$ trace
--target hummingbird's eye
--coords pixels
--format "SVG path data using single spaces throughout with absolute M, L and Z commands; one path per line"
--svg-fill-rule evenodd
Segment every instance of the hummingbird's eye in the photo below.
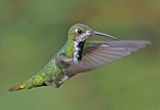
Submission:
M 81 32 L 83 31 L 79 29 L 75 29 L 75 32 L 79 34 L 83 33 Z

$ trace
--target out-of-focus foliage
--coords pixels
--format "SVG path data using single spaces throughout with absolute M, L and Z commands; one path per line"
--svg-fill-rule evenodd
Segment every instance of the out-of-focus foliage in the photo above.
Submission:
M 160 1 L 158 0 L 65 0 L 0 0 L 0 110 L 159 110 L 160 108 L 160 50 Z M 84 23 L 90 26 L 94 29 L 100 31 L 113 35 L 121 39 L 140 39 L 151 40 L 153 44 L 142 50 L 128 57 L 115 62 L 107 67 L 105 66 L 101 68 L 85 74 L 81 74 L 74 77 L 68 81 L 58 89 L 55 89 L 51 87 L 45 87 L 22 91 L 14 93 L 9 93 L 7 90 L 10 86 L 19 82 L 23 81 L 33 75 L 43 67 L 65 42 L 67 37 L 67 32 L 70 26 L 77 22 Z

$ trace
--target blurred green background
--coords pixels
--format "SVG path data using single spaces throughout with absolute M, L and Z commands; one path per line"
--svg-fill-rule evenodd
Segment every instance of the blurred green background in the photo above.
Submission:
M 65 0 L 0 0 L 0 110 L 160 110 L 160 5 L 160 0 Z M 72 78 L 58 89 L 47 87 L 25 90 L 13 93 L 7 92 L 8 88 L 17 83 L 25 80 L 37 72 L 43 67 L 65 42 L 67 37 L 67 31 L 73 24 L 78 22 L 86 24 L 92 27 L 93 29 L 113 35 L 121 39 L 131 40 L 132 39 L 143 39 L 152 41 L 153 44 L 142 50 L 126 58 L 120 60 L 112 64 L 84 74 L 80 74 Z

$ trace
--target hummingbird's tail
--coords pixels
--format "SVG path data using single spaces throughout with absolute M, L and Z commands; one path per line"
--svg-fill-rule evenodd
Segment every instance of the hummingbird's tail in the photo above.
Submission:
M 32 85 L 30 83 L 24 82 L 25 83 L 21 83 L 14 86 L 9 89 L 10 92 L 19 91 L 17 90 L 26 89 L 32 88 Z
M 37 76 L 34 76 L 26 81 L 22 83 L 16 85 L 10 88 L 9 91 L 12 92 L 24 89 L 30 89 L 35 87 L 46 86 L 48 85 L 44 82 L 46 82 L 46 78 L 45 78 L 40 75 Z

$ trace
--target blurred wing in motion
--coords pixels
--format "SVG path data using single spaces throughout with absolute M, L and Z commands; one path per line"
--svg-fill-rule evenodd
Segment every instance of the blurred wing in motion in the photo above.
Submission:
M 134 52 L 140 49 L 145 47 L 148 44 L 152 44 L 148 41 L 113 41 L 109 42 L 97 41 L 89 41 L 91 42 L 86 42 L 82 55 L 82 61 L 80 63 L 76 64 L 71 64 L 71 65 L 67 70 L 67 74 L 70 75 L 74 75 L 76 73 L 84 72 L 90 70 L 100 67 L 106 64 L 106 65 L 109 64 L 114 61 L 118 59 L 122 58 L 131 54 L 131 52 Z

